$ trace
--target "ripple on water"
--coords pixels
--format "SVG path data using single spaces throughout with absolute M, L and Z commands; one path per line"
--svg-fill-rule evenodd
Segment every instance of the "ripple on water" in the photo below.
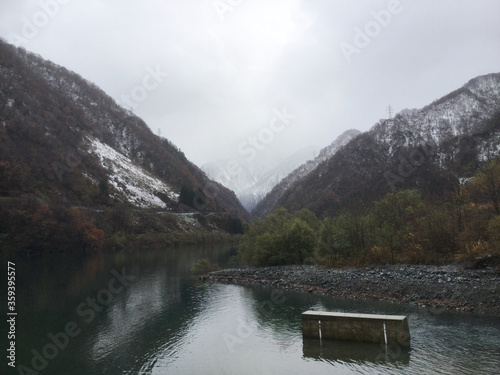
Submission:
M 133 365 L 128 374 L 187 374 L 191 373 L 210 374 L 294 374 L 305 373 L 309 375 L 329 373 L 342 374 L 439 374 L 443 375 L 488 374 L 496 373 L 500 365 L 498 331 L 494 326 L 498 320 L 460 314 L 449 314 L 433 315 L 401 305 L 372 302 L 369 307 L 354 300 L 335 305 L 331 300 L 318 298 L 309 295 L 288 297 L 284 303 L 274 305 L 267 310 L 259 308 L 268 300 L 271 291 L 225 284 L 203 284 L 190 286 L 189 293 L 181 294 L 184 308 L 178 311 L 185 315 L 173 326 L 170 321 L 173 317 L 168 314 L 159 317 L 165 320 L 158 329 L 171 329 L 163 336 L 159 336 Z M 300 312 L 315 307 L 327 310 L 342 310 L 349 305 L 349 310 L 372 311 L 384 313 L 403 313 L 408 316 L 412 337 L 412 348 L 406 351 L 386 351 L 385 346 L 351 343 L 330 343 L 324 340 L 321 346 L 316 342 L 309 343 L 301 337 Z

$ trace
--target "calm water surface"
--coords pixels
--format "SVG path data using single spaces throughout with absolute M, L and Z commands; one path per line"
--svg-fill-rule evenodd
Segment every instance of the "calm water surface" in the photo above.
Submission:
M 457 313 L 453 314 L 382 302 L 335 299 L 300 293 L 286 293 L 268 288 L 202 283 L 192 276 L 190 270 L 197 260 L 206 257 L 223 264 L 232 253 L 228 247 L 188 248 L 103 255 L 79 259 L 58 255 L 30 258 L 24 257 L 10 258 L 17 267 L 17 311 L 16 362 L 29 368 L 44 367 L 40 374 L 93 374 L 309 374 L 500 374 L 500 322 L 499 318 Z M 309 340 L 304 341 L 301 334 L 300 313 L 309 309 L 352 312 L 408 315 L 413 345 L 410 350 L 373 344 L 356 344 Z M 115 273 L 122 274 L 123 270 L 135 279 L 121 282 Z M 4 358 L 1 373 L 18 374 L 7 366 Z M 63 338 L 67 323 L 74 337 Z M 49 337 L 59 337 L 59 348 Z M 2 272 L 2 286 L 6 277 Z

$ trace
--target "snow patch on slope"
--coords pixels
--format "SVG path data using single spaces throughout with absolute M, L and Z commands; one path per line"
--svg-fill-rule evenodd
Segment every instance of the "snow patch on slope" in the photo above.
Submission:
M 88 137 L 90 144 L 89 151 L 98 156 L 101 163 L 105 168 L 109 170 L 109 183 L 122 195 L 131 203 L 138 207 L 145 208 L 153 208 L 155 207 L 168 208 L 166 203 L 156 196 L 159 193 L 165 194 L 170 199 L 177 202 L 179 195 L 172 190 L 167 184 L 151 175 L 150 173 L 133 163 L 129 158 L 118 152 L 109 146 L 92 137 Z

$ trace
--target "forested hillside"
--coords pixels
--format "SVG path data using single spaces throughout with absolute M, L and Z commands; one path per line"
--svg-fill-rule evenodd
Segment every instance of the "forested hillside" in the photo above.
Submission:
M 309 209 L 321 217 L 338 215 L 342 210 L 362 202 L 368 204 L 383 197 L 386 193 L 403 189 L 417 188 L 425 197 L 438 197 L 447 192 L 457 191 L 464 180 L 473 176 L 480 167 L 500 154 L 500 73 L 475 78 L 459 89 L 421 109 L 403 110 L 393 118 L 380 121 L 369 131 L 358 136 L 308 174 L 288 187 L 276 203 L 292 211 L 304 208 Z
M 360 265 L 396 263 L 417 264 L 441 264 L 459 261 L 470 262 L 479 257 L 490 256 L 493 265 L 500 263 L 500 157 L 484 165 L 469 181 L 465 181 L 454 190 L 439 196 L 426 196 L 417 189 L 404 189 L 389 193 L 374 202 L 360 201 L 341 211 L 334 217 L 319 218 L 307 208 L 291 212 L 279 206 L 264 219 L 260 219 L 253 223 L 243 237 L 240 246 L 240 256 L 242 260 L 256 266 L 292 264 Z
M 263 217 L 271 212 L 277 203 L 290 187 L 307 176 L 312 171 L 318 167 L 322 163 L 329 159 L 344 146 L 361 133 L 360 131 L 353 129 L 346 131 L 339 136 L 329 145 L 321 150 L 318 156 L 314 159 L 306 162 L 298 167 L 290 173 L 277 184 L 252 211 L 252 215 L 255 217 Z
M 66 221 L 74 228 L 79 228 L 82 233 L 87 231 L 90 247 L 100 244 L 101 233 L 92 229 L 87 217 L 76 207 L 85 207 L 97 210 L 101 207 L 124 207 L 131 210 L 160 208 L 166 211 L 200 211 L 246 219 L 248 214 L 231 191 L 211 180 L 167 139 L 156 136 L 142 120 L 120 106 L 100 89 L 75 73 L 20 48 L 15 48 L 0 39 L 0 191 L 3 213 L 1 233 L 8 240 L 30 226 L 36 227 L 38 217 L 44 225 Z M 73 207 L 71 212 L 61 211 L 56 207 Z M 31 242 L 34 247 L 45 247 Z M 22 208 L 14 212 L 17 205 Z
M 0 69 L 1 75 L 0 98 L 0 130 L 2 178 L 0 188 L 4 195 L 26 192 L 82 203 L 96 203 L 109 198 L 116 201 L 147 206 L 160 206 L 162 201 L 166 206 L 175 207 L 178 196 L 182 188 L 201 193 L 206 200 L 204 210 L 225 211 L 245 216 L 245 212 L 232 192 L 209 180 L 201 170 L 186 159 L 183 153 L 167 139 L 156 136 L 142 120 L 118 105 L 100 89 L 76 74 L 30 53 L 0 41 Z M 120 172 L 114 171 L 107 159 L 123 158 L 123 165 L 135 166 L 142 178 L 135 178 L 141 181 L 119 181 L 124 178 Z M 157 198 L 149 201 L 147 196 L 140 202 L 132 199 L 140 194 L 122 184 L 132 185 Z M 151 190 L 151 181 L 158 183 L 158 188 Z

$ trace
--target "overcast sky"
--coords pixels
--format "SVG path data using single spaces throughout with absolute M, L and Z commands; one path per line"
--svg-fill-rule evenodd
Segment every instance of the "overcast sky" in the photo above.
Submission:
M 476 76 L 500 71 L 500 1 L 496 0 L 294 0 L 41 0 L 0 0 L 0 36 L 80 74 L 100 87 L 146 121 L 153 131 L 173 141 L 196 164 L 244 154 L 250 159 L 251 149 L 262 156 L 271 150 L 279 158 L 310 144 L 325 146 L 347 129 L 367 130 L 380 119 L 388 117 L 386 110 L 389 103 L 396 113 L 405 108 L 419 108 L 457 88 Z

